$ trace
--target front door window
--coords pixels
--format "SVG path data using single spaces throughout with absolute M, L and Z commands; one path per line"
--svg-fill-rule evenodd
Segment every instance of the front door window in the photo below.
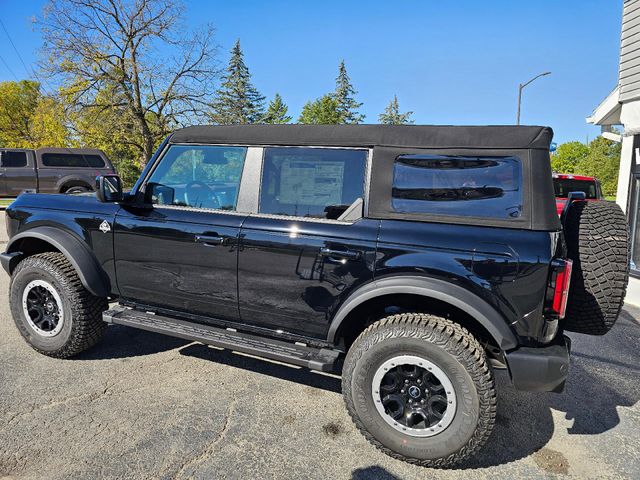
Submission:
M 170 147 L 148 182 L 146 194 L 150 203 L 158 205 L 169 205 L 231 211 L 235 210 L 238 196 L 239 185 L 247 149 L 246 147 L 221 146 L 185 146 L 175 145 Z

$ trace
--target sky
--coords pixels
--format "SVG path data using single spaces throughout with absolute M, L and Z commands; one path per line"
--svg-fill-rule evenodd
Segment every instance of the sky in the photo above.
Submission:
M 295 119 L 305 103 L 333 90 L 340 60 L 344 60 L 368 124 L 374 122 L 393 96 L 397 94 L 401 110 L 411 110 L 416 124 L 514 124 L 516 119 L 518 86 L 544 70 L 552 73 L 535 81 L 523 90 L 521 123 L 552 126 L 556 142 L 593 139 L 600 131 L 584 120 L 617 84 L 622 0 L 494 0 L 490 1 L 466 0 L 324 1 L 244 0 L 190 0 L 185 2 L 187 26 L 195 28 L 207 22 L 215 26 L 220 61 L 224 64 L 235 41 L 239 38 L 255 85 L 268 98 L 279 92 Z M 45 0 L 0 0 L 0 17 L 26 65 L 25 69 L 4 31 L 0 27 L 0 55 L 11 71 L 0 60 L 0 82 L 28 77 L 38 58 L 41 40 L 38 28 L 31 19 L 41 16 Z

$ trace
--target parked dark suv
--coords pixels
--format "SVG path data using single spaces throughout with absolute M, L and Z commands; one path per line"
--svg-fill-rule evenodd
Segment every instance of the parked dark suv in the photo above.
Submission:
M 42 148 L 37 150 L 0 148 L 0 197 L 15 197 L 24 192 L 55 193 L 80 193 L 94 190 L 96 176 L 116 172 L 104 152 L 97 149 L 53 148 Z
M 571 195 L 561 218 L 557 218 L 549 157 L 552 130 L 541 127 L 349 126 L 195 126 L 176 131 L 161 145 L 131 192 L 124 196 L 118 176 L 100 176 L 96 197 L 21 195 L 7 210 L 8 246 L 0 258 L 11 278 L 10 303 L 17 328 L 35 350 L 54 357 L 68 358 L 97 343 L 109 323 L 145 329 L 323 371 L 341 372 L 346 406 L 355 423 L 369 441 L 392 456 L 425 466 L 448 467 L 475 453 L 488 439 L 497 415 L 493 369 L 507 369 L 515 389 L 561 392 L 569 369 L 569 343 L 565 330 L 603 335 L 615 322 L 623 301 L 628 273 L 628 233 L 624 215 L 614 203 L 584 201 L 584 194 Z

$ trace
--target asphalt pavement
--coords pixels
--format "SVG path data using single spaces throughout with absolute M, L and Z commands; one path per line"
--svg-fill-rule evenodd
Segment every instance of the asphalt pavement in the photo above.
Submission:
M 0 271 L 0 479 L 158 478 L 162 479 L 211 478 L 256 479 L 279 478 L 312 479 L 363 479 L 600 478 L 640 478 L 640 310 L 628 306 L 612 331 L 603 338 L 574 334 L 571 373 L 564 394 L 540 394 L 517 392 L 510 387 L 503 371 L 497 374 L 499 396 L 497 425 L 488 443 L 479 456 L 456 470 L 429 470 L 393 460 L 369 445 L 353 426 L 342 403 L 339 378 L 210 347 L 119 326 L 110 326 L 101 344 L 73 360 L 56 360 L 37 354 L 22 340 L 12 321 L 8 305 L 8 277 Z M 0 249 L 4 250 L 6 237 L 0 212 Z

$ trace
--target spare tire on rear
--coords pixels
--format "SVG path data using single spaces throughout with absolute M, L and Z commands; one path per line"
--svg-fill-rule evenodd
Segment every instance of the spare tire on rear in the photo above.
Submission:
M 603 335 L 609 331 L 616 322 L 624 301 L 629 274 L 630 245 L 628 224 L 625 215 L 617 204 L 605 201 L 576 201 L 570 206 L 565 219 L 564 226 L 569 258 L 573 261 L 573 270 L 564 325 L 566 330 L 593 335 Z

